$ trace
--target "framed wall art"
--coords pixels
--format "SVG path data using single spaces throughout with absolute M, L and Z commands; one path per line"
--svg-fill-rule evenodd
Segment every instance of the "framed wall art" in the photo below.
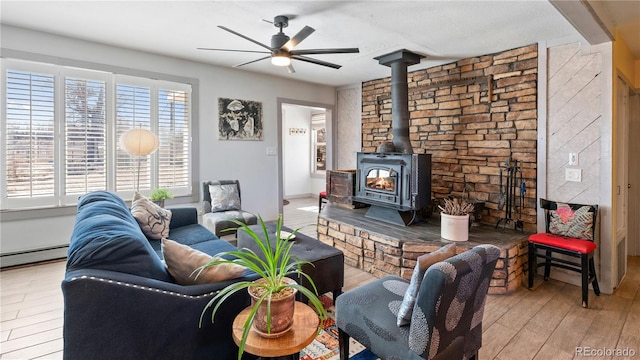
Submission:
M 261 102 L 236 99 L 218 98 L 219 118 L 219 140 L 263 140 L 262 106 Z

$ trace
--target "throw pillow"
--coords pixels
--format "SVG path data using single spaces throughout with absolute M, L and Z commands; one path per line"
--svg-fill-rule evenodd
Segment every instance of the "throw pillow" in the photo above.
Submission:
M 239 210 L 241 209 L 239 192 L 236 184 L 227 184 L 223 185 L 213 184 L 209 186 L 209 190 L 211 198 L 211 212 L 215 212 L 233 210 Z
M 220 264 L 208 267 L 196 278 L 193 272 L 198 268 L 217 258 L 187 246 L 171 240 L 164 238 L 162 240 L 162 251 L 167 268 L 169 272 L 178 284 L 183 285 L 190 285 L 212 283 L 228 280 L 242 276 L 245 269 L 244 267 L 236 264 Z
M 419 291 L 421 283 L 428 268 L 435 263 L 448 259 L 456 254 L 456 247 L 454 243 L 442 247 L 434 252 L 422 255 L 417 258 L 416 265 L 413 272 L 409 286 L 406 291 L 397 316 L 397 326 L 403 326 L 410 323 L 413 311 Z
M 137 192 L 135 192 L 131 207 L 131 212 L 143 232 L 148 238 L 155 239 L 161 239 L 169 236 L 169 226 L 172 215 L 171 211 L 162 208 Z
M 593 212 L 590 212 L 592 206 L 582 206 L 575 210 L 574 210 L 567 204 L 557 203 L 557 210 L 550 210 L 549 231 L 554 234 L 575 238 L 590 240 L 593 240 L 593 234 L 592 229 L 594 225 Z

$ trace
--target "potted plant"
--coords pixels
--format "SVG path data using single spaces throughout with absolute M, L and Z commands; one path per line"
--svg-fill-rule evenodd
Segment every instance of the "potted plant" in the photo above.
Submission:
M 448 240 L 455 241 L 468 241 L 469 225 L 469 214 L 474 211 L 474 205 L 463 199 L 453 198 L 444 198 L 444 208 L 441 204 L 437 207 L 441 210 L 441 237 Z
M 149 199 L 161 207 L 164 207 L 164 203 L 165 199 L 173 199 L 173 195 L 168 189 L 160 188 L 158 189 L 154 189 L 152 193 L 151 194 Z
M 302 265 L 311 263 L 293 257 L 290 253 L 293 243 L 290 239 L 301 229 L 296 229 L 286 237 L 281 236 L 282 216 L 278 217 L 275 234 L 274 245 L 270 239 L 270 235 L 262 218 L 258 216 L 262 237 L 246 224 L 235 220 L 230 220 L 240 226 L 235 230 L 246 232 L 258 245 L 260 250 L 258 254 L 247 248 L 217 254 L 215 259 L 199 268 L 194 272 L 196 276 L 207 267 L 225 263 L 231 263 L 243 266 L 255 272 L 260 277 L 256 280 L 236 282 L 226 287 L 210 300 L 203 310 L 200 320 L 201 326 L 206 309 L 214 305 L 212 313 L 212 323 L 221 304 L 233 294 L 246 288 L 252 299 L 251 310 L 243 327 L 242 339 L 239 345 L 238 359 L 241 359 L 246 341 L 252 325 L 261 336 L 272 337 L 282 335 L 288 331 L 292 324 L 295 295 L 297 291 L 301 292 L 309 301 L 322 320 L 327 319 L 327 314 L 317 295 L 317 290 L 314 281 L 302 271 Z M 305 277 L 312 286 L 314 291 L 309 290 L 287 276 Z M 284 309 L 290 313 L 284 315 L 287 321 L 279 321 L 275 313 L 279 309 Z

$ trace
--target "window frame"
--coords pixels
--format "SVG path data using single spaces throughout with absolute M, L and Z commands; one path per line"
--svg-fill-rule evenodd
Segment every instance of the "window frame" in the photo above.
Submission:
M 116 171 L 115 167 L 118 142 L 116 135 L 115 91 L 117 83 L 122 81 L 139 86 L 146 84 L 156 89 L 151 91 L 150 100 L 152 104 L 151 115 L 152 131 L 156 132 L 159 126 L 158 99 L 158 89 L 183 91 L 187 93 L 188 108 L 186 112 L 187 149 L 188 153 L 185 166 L 188 177 L 186 186 L 170 189 L 176 197 L 186 196 L 193 197 L 194 158 L 195 156 L 193 140 L 194 123 L 193 94 L 194 83 L 187 81 L 177 81 L 149 78 L 151 73 L 145 72 L 143 76 L 121 74 L 116 72 L 12 58 L 0 58 L 3 84 L 0 88 L 0 98 L 2 102 L 0 118 L 0 128 L 3 134 L 0 138 L 0 156 L 2 160 L 0 175 L 3 179 L 0 185 L 0 208 L 3 212 L 73 206 L 77 203 L 78 194 L 65 194 L 65 187 L 66 113 L 65 83 L 67 78 L 104 81 L 105 85 L 105 104 L 106 186 L 105 190 L 115 192 L 124 199 L 132 198 L 134 191 L 115 191 Z M 7 198 L 7 167 L 5 163 L 8 155 L 6 139 L 4 135 L 7 124 L 7 87 L 7 74 L 9 70 L 41 73 L 54 75 L 54 186 L 53 195 L 39 197 Z M 155 153 L 150 156 L 150 163 L 152 167 L 150 188 L 140 190 L 147 194 L 158 185 L 159 166 L 157 157 Z

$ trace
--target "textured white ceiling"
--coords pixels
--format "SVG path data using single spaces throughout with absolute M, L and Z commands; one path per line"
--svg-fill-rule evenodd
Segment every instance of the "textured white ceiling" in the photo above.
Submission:
M 360 47 L 360 54 L 317 55 L 312 57 L 343 65 L 339 70 L 293 61 L 296 73 L 290 74 L 283 68 L 275 67 L 265 60 L 245 66 L 240 69 L 322 84 L 338 86 L 389 76 L 389 69 L 377 63 L 374 57 L 403 48 L 426 55 L 426 59 L 410 70 L 429 67 L 467 57 L 493 53 L 546 40 L 575 36 L 577 32 L 551 4 L 543 0 L 514 1 L 221 1 L 4 1 L 0 3 L 1 23 L 112 45 L 227 67 L 259 58 L 263 55 L 196 50 L 197 46 L 251 50 L 264 50 L 257 45 L 220 29 L 216 25 L 222 25 L 268 45 L 277 28 L 261 19 L 272 20 L 275 15 L 292 15 L 285 33 L 291 37 L 306 25 L 317 29 L 295 49 L 335 47 Z

